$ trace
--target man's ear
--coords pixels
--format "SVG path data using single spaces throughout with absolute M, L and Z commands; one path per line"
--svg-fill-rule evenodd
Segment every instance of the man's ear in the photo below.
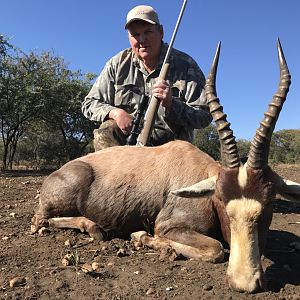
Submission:
M 160 25 L 160 32 L 162 36 L 162 40 L 164 36 L 164 30 L 163 25 Z

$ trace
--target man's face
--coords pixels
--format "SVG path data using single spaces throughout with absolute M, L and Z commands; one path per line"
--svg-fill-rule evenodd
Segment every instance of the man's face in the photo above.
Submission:
M 163 32 L 162 28 L 144 21 L 135 21 L 129 25 L 128 28 L 129 41 L 132 49 L 138 56 L 140 58 L 145 62 L 153 60 L 158 60 L 160 52 L 161 43 L 163 36 Z

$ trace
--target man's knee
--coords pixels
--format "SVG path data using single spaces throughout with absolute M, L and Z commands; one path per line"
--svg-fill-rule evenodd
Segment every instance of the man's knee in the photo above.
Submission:
M 117 125 L 115 121 L 111 119 L 109 119 L 101 124 L 99 128 L 94 130 L 94 147 L 95 151 L 98 151 L 106 148 L 115 146 L 124 145 L 126 144 L 126 137 Z

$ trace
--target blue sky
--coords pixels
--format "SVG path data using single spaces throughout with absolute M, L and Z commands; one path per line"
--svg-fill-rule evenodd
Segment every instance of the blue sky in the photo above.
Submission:
M 300 129 L 300 0 L 205 0 L 189 0 L 173 47 L 192 55 L 207 76 L 218 41 L 222 41 L 222 46 L 217 81 L 218 95 L 237 138 L 251 139 L 254 134 L 273 95 L 277 90 L 279 79 L 279 71 L 275 39 L 280 38 L 285 55 L 292 77 L 292 84 L 284 107 L 277 123 L 275 131 L 283 129 Z M 115 54 L 128 46 L 127 32 L 123 28 L 127 13 L 135 5 L 145 4 L 153 6 L 158 12 L 165 31 L 165 41 L 169 43 L 182 4 L 182 0 L 154 0 L 150 1 L 120 0 L 99 1 L 93 0 L 54 0 L 50 1 L 34 0 L 1 0 L 0 33 L 11 38 L 11 42 L 25 51 L 33 50 L 40 51 L 53 50 L 55 54 L 64 57 L 71 69 L 87 72 L 99 73 L 108 59 Z

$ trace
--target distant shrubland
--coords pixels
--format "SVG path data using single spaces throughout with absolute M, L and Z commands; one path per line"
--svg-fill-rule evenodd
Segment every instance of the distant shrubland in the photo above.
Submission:
M 23 168 L 30 169 L 55 169 L 70 160 L 93 151 L 91 144 L 95 124 L 84 117 L 81 111 L 81 102 L 87 94 L 95 78 L 95 74 L 83 74 L 79 71 L 70 70 L 63 58 L 57 56 L 51 51 L 39 53 L 32 51 L 25 53 L 16 47 L 4 36 L 0 34 L 0 112 L 1 130 L 0 155 L 2 159 L 1 169 Z M 269 159 L 273 163 L 300 163 L 300 130 L 282 130 L 273 134 Z M 213 124 L 204 129 L 195 131 L 195 145 L 215 158 L 220 160 L 218 135 Z M 244 140 L 237 141 L 241 156 L 247 156 L 250 141 Z

